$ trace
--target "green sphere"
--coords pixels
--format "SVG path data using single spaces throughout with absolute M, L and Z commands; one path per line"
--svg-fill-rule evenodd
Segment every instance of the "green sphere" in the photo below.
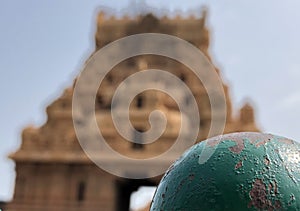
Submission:
M 300 210 L 300 144 L 289 139 L 269 134 L 253 133 L 234 133 L 232 134 L 218 136 L 199 143 L 195 145 L 188 150 L 171 166 L 162 179 L 157 189 L 151 205 L 151 211 L 164 210 L 164 211 L 179 210 L 195 211 L 202 210 L 228 210 L 232 211 L 253 210 Z

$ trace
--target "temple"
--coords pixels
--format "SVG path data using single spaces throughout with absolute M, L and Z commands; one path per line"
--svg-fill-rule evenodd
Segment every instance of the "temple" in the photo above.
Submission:
M 26 127 L 22 133 L 22 142 L 20 148 L 9 157 L 16 163 L 16 179 L 13 200 L 5 205 L 5 211 L 64 211 L 68 210 L 81 211 L 94 211 L 98 210 L 115 211 L 129 210 L 129 201 L 131 193 L 141 186 L 156 186 L 162 176 L 148 179 L 125 179 L 109 174 L 95 165 L 83 152 L 75 134 L 72 116 L 72 99 L 74 86 L 65 88 L 60 97 L 52 102 L 46 109 L 47 115 L 47 120 L 41 127 Z M 204 140 L 207 136 L 211 121 L 211 114 L 209 100 L 202 83 L 194 77 L 193 73 L 176 61 L 153 55 L 133 57 L 120 63 L 107 75 L 99 88 L 95 105 L 96 116 L 100 121 L 105 123 L 101 129 L 108 143 L 112 148 L 120 153 L 133 158 L 146 158 L 158 155 L 168 149 L 176 138 L 180 124 L 180 113 L 173 99 L 157 91 L 146 91 L 135 97 L 130 107 L 130 115 L 133 126 L 140 131 L 145 131 L 149 128 L 148 115 L 153 109 L 159 109 L 163 111 L 168 121 L 168 125 L 164 134 L 154 143 L 147 145 L 132 143 L 119 136 L 112 123 L 110 112 L 112 98 L 114 91 L 125 78 L 136 72 L 146 68 L 151 69 L 163 69 L 177 76 L 189 86 L 198 104 L 201 120 L 198 141 Z M 206 24 L 206 11 L 200 18 L 192 17 L 188 18 L 178 17 L 173 18 L 165 17 L 159 18 L 152 14 L 140 15 L 134 18 L 125 17 L 121 18 L 108 17 L 104 12 L 100 12 L 97 19 L 97 29 L 95 37 L 95 52 L 109 43 L 126 36 L 141 33 L 153 32 L 174 35 L 187 41 L 200 49 L 212 63 L 209 53 L 210 34 Z M 224 134 L 236 131 L 258 131 L 255 121 L 254 109 L 248 103 L 238 111 L 233 113 L 228 85 L 223 83 L 227 106 L 227 117 Z M 143 139 L 137 135 L 133 134 L 134 139 Z M 152 165 L 166 165 L 162 162 Z M 116 162 L 111 160 L 112 165 Z M 218 74 L 219 70 L 215 68 Z

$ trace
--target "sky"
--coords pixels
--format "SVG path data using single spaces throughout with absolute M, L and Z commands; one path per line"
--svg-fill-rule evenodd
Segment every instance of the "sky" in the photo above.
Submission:
M 14 165 L 12 161 L 6 158 L 8 154 L 18 149 L 20 142 L 20 133 L 25 126 L 30 125 L 40 126 L 45 120 L 45 107 L 61 94 L 63 89 L 71 85 L 74 78 L 82 68 L 85 61 L 94 49 L 94 38 L 97 12 L 102 8 L 118 14 L 133 10 L 137 12 L 139 3 L 134 4 L 134 1 L 119 0 L 101 1 L 46 0 L 42 1 L 32 0 L 21 1 L 11 0 L 0 0 L 0 92 L 1 96 L 0 123 L 0 201 L 11 199 L 14 187 Z M 255 106 L 257 123 L 263 131 L 280 135 L 300 141 L 300 131 L 298 127 L 300 122 L 300 46 L 300 0 L 254 0 L 250 1 L 218 0 L 174 0 L 170 1 L 150 0 L 146 4 L 155 9 L 163 8 L 171 13 L 180 11 L 184 13 L 193 12 L 200 13 L 202 4 L 209 8 L 208 26 L 211 32 L 211 42 L 210 51 L 215 65 L 220 68 L 224 82 L 230 86 L 230 93 L 235 111 L 246 101 L 250 101 Z

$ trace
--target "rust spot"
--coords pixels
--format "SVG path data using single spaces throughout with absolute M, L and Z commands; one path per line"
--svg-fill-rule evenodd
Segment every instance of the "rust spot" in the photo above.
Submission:
M 222 141 L 223 141 L 222 136 L 223 138 L 223 135 L 219 135 L 219 136 L 212 138 L 208 139 L 206 142 L 207 145 L 211 147 L 215 147 L 217 145 Z
M 268 189 L 269 194 L 270 194 L 273 187 L 271 183 L 270 182 L 268 186 L 269 190 Z
M 246 134 L 248 133 L 231 133 L 233 134 L 220 135 L 216 137 L 208 139 L 206 143 L 210 146 L 213 147 L 217 145 L 223 141 L 228 140 L 234 141 L 238 145 L 239 141 L 240 142 L 244 143 L 243 142 L 244 137 L 248 136 Z
M 277 210 L 281 208 L 281 202 L 278 200 L 276 200 L 275 203 L 275 210 Z
M 249 208 L 252 206 L 256 207 L 254 208 L 262 209 L 267 208 L 270 204 L 270 203 L 266 196 L 266 188 L 264 184 L 261 179 L 256 179 L 255 182 L 254 182 L 251 190 L 250 193 L 251 200 L 249 204 Z
M 253 144 L 257 143 L 257 141 L 259 141 L 258 144 L 261 143 L 266 143 L 270 141 L 273 137 L 271 134 L 263 134 L 263 137 L 261 133 L 243 133 L 243 138 L 249 140 L 249 142 Z
M 294 143 L 292 140 L 286 138 L 282 138 L 277 141 L 290 145 Z
M 269 192 L 268 190 L 269 194 L 270 194 L 272 190 L 274 194 L 278 194 L 278 190 L 277 183 L 276 181 L 273 181 L 269 183 L 268 188 L 269 186 Z
M 235 153 L 240 153 L 244 148 L 245 147 L 244 142 L 245 140 L 249 140 L 249 142 L 257 147 L 257 148 L 261 146 L 266 144 L 266 143 L 271 141 L 273 137 L 273 135 L 269 134 L 263 134 L 263 137 L 261 133 L 250 133 L 244 132 L 246 133 L 235 133 L 224 135 L 220 135 L 216 137 L 208 139 L 206 142 L 207 145 L 211 147 L 214 147 L 219 144 L 223 141 L 228 140 L 234 141 L 236 144 L 236 146 L 230 147 L 229 150 Z
M 236 143 L 236 145 L 232 147 L 229 148 L 230 151 L 235 153 L 239 153 L 244 149 L 245 145 L 244 146 L 244 141 L 238 140 L 240 141 L 235 141 Z
M 278 189 L 276 181 L 273 181 L 273 186 L 275 195 L 276 194 L 278 194 Z
M 279 201 L 275 201 L 273 206 L 271 201 L 267 198 L 267 194 L 266 187 L 262 180 L 260 179 L 256 179 L 252 186 L 252 188 L 249 194 L 250 194 L 251 201 L 249 202 L 248 206 L 249 208 L 253 206 L 258 209 L 269 210 L 273 210 L 277 209 L 281 207 L 281 205 Z M 277 192 L 277 185 L 272 187 Z M 269 184 L 269 189 L 271 185 L 272 186 L 272 184 Z
M 256 143 L 255 144 L 255 145 L 257 148 L 264 145 L 272 139 L 264 139 L 266 140 L 262 140 Z
M 235 170 L 241 168 L 243 166 L 243 162 L 241 161 L 239 161 L 235 166 Z
M 270 163 L 270 161 L 267 156 L 266 158 L 265 156 L 264 161 L 265 165 L 269 165 Z

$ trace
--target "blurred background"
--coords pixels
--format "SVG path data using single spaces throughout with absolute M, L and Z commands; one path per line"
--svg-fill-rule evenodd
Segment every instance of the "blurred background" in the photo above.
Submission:
M 145 5 L 154 9 L 163 11 L 171 16 L 179 13 L 184 15 L 195 14 L 200 14 L 202 6 L 206 6 L 208 10 L 208 25 L 211 35 L 210 53 L 216 65 L 220 68 L 223 79 L 230 87 L 230 93 L 233 103 L 233 107 L 240 107 L 245 101 L 251 101 L 255 107 L 257 122 L 260 128 L 265 132 L 281 135 L 296 140 L 300 140 L 300 132 L 298 128 L 300 115 L 300 44 L 298 40 L 300 36 L 300 2 L 296 0 L 281 1 L 277 0 L 265 0 L 241 1 L 225 0 L 221 2 L 216 0 L 208 1 L 193 0 L 185 1 L 176 0 L 170 1 L 151 0 L 147 1 L 98 1 L 94 0 L 84 1 L 32 1 L 0 0 L 0 7 L 0 69 L 1 73 L 0 82 L 1 91 L 0 128 L 0 201 L 6 201 L 11 199 L 13 195 L 15 175 L 13 162 L 7 158 L 8 154 L 17 150 L 21 140 L 20 133 L 26 125 L 41 125 L 46 119 L 44 110 L 47 105 L 60 95 L 63 88 L 72 85 L 73 80 L 82 68 L 85 61 L 94 49 L 94 37 L 96 29 L 96 18 L 100 9 L 104 9 L 117 16 L 126 12 L 133 15 L 138 14 Z M 149 197 L 149 193 L 153 190 L 143 192 Z

